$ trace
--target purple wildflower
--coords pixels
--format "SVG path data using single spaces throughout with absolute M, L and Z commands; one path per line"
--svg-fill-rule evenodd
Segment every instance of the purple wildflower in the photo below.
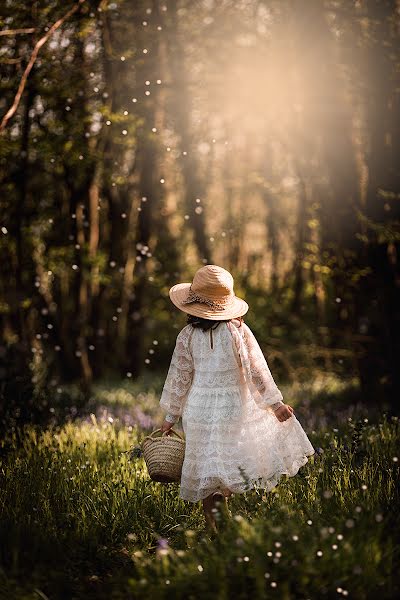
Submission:
M 157 547 L 158 549 L 162 549 L 164 550 L 169 548 L 169 544 L 167 539 L 165 538 L 159 538 L 157 541 Z

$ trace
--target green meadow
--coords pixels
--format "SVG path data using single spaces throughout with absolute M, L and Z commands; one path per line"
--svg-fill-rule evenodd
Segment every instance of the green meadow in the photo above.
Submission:
M 398 512 L 399 420 L 385 412 L 368 416 L 361 406 L 348 403 L 352 389 L 332 380 L 328 383 L 284 391 L 317 451 L 293 478 L 283 477 L 271 492 L 256 488 L 230 499 L 231 520 L 220 523 L 220 533 L 214 538 L 207 533 L 201 505 L 180 501 L 178 484 L 162 484 L 150 481 L 143 458 L 130 451 L 161 422 L 156 390 L 144 393 L 133 387 L 102 386 L 96 389 L 90 414 L 76 413 L 64 422 L 57 421 L 57 406 L 50 408 L 55 417 L 46 429 L 29 425 L 12 429 L 1 442 L 0 473 L 0 536 L 1 542 L 0 597 L 18 600 L 65 598 L 180 598 L 184 599 L 273 598 L 393 598 L 398 595 L 399 539 Z M 334 410 L 322 389 L 336 396 Z

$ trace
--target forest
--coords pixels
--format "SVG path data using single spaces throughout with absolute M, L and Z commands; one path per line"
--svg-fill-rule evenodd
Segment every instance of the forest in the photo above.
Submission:
M 399 391 L 399 264 L 399 58 L 396 48 L 399 20 L 396 2 L 209 2 L 85 2 L 54 31 L 35 58 L 14 116 L 6 117 L 33 49 L 46 33 L 46 26 L 66 17 L 74 3 L 40 2 L 21 4 L 6 0 L 2 5 L 1 104 L 1 309 L 3 381 L 13 376 L 12 370 L 37 378 L 36 385 L 57 387 L 64 382 L 81 379 L 86 385 L 107 374 L 129 377 L 167 365 L 180 317 L 169 302 L 168 288 L 178 281 L 189 281 L 201 264 L 220 264 L 234 274 L 237 290 L 250 300 L 248 319 L 276 355 L 276 367 L 285 377 L 302 361 L 359 377 L 364 399 L 373 402 L 384 395 L 390 403 Z
M 397 0 L 47 0 L 0 0 L 0 403 L 1 461 L 29 450 L 33 454 L 15 477 L 22 489 L 4 487 L 3 507 L 22 495 L 24 474 L 51 450 L 44 427 L 68 427 L 56 442 L 80 462 L 81 443 L 96 444 L 85 428 L 102 426 L 110 437 L 97 441 L 116 453 L 161 422 L 157 402 L 179 330 L 186 324 L 185 316 L 172 305 L 167 291 L 177 282 L 191 282 L 195 271 L 205 264 L 219 265 L 233 273 L 236 294 L 250 304 L 244 318 L 256 335 L 277 383 L 324 448 L 323 428 L 360 416 L 360 425 L 349 433 L 357 450 L 368 420 L 390 414 L 396 428 L 400 387 L 400 55 L 398 49 L 400 10 Z M 1 529 L 17 565 L 26 532 L 33 548 L 40 523 L 48 523 L 43 546 L 57 548 L 56 530 L 75 532 L 66 544 L 90 544 L 93 524 L 76 515 L 78 525 L 52 524 L 56 511 L 76 493 L 64 490 L 60 475 L 58 503 L 24 532 L 9 524 L 31 508 L 21 500 L 20 512 L 5 517 Z M 147 532 L 134 534 L 119 523 L 109 536 L 104 533 L 108 495 L 97 507 L 98 544 L 117 547 L 127 534 L 139 553 L 150 543 Z M 184 509 L 173 502 L 173 491 L 160 490 L 154 500 L 172 507 L 166 522 L 158 523 L 159 504 L 149 507 L 149 520 L 165 537 Z M 397 469 L 398 436 L 381 428 L 382 458 L 363 447 L 374 481 L 374 459 Z M 98 579 L 64 588 L 49 582 L 49 597 L 101 597 L 96 585 L 106 580 L 96 571 Z M 370 589 L 388 599 L 396 588 L 376 583 L 385 554 L 371 568 Z M 393 499 L 392 479 L 388 479 L 371 505 L 381 513 Z M 136 563 L 136 574 L 120 598 L 139 597 L 145 577 Z M 289 583 L 279 598 L 318 596 L 330 585 L 306 588 L 295 597 Z M 10 575 L 7 597 L 39 597 L 18 584 Z M 336 481 L 340 495 L 338 517 L 357 500 Z M 287 495 L 288 505 L 306 494 L 304 480 Z M 177 597 L 191 597 L 182 581 L 173 589 Z M 188 517 L 189 529 L 197 529 L 200 512 Z M 361 583 L 352 597 L 371 598 Z M 35 585 L 47 599 L 40 574 Z M 93 562 L 112 572 L 105 558 Z M 194 598 L 209 597 L 200 585 Z M 65 519 L 78 508 L 63 508 Z M 0 552 L 0 564 L 12 564 Z M 61 446 L 64 433 L 71 445 Z

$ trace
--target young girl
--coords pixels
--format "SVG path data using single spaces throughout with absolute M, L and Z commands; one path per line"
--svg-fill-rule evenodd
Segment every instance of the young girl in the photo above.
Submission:
M 217 265 L 206 265 L 196 272 L 192 283 L 179 283 L 169 290 L 170 300 L 181 310 L 188 314 L 188 324 L 179 332 L 159 404 L 168 413 L 160 429 L 167 432 L 181 417 L 186 443 L 180 486 L 180 498 L 193 502 L 202 500 L 207 526 L 216 532 L 214 514 L 216 505 L 226 510 L 226 498 L 233 493 L 242 493 L 257 486 L 271 491 L 283 473 L 293 477 L 315 451 L 290 406 L 284 403 L 282 394 L 275 383 L 263 354 L 254 335 L 242 318 L 249 308 L 246 302 L 234 294 L 232 274 Z

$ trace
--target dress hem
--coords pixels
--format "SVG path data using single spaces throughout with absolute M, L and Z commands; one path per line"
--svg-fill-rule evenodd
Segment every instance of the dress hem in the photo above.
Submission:
M 240 489 L 230 490 L 233 494 L 240 494 L 252 491 L 255 489 L 262 489 L 267 490 L 267 492 L 271 491 L 279 482 L 284 474 L 290 477 L 296 476 L 300 468 L 304 466 L 308 461 L 310 456 L 315 455 L 315 450 L 304 454 L 300 464 L 296 460 L 296 467 L 289 470 L 275 472 L 268 480 L 267 485 L 261 485 L 257 483 L 258 479 L 253 480 L 253 482 L 249 487 Z M 210 495 L 217 491 L 221 491 L 221 489 L 230 489 L 229 484 L 222 482 L 214 488 L 208 490 L 203 494 L 199 495 L 195 500 L 193 496 L 181 495 L 181 490 L 179 494 L 180 499 L 194 503 L 201 501 Z M 236 485 L 231 487 L 236 487 Z

